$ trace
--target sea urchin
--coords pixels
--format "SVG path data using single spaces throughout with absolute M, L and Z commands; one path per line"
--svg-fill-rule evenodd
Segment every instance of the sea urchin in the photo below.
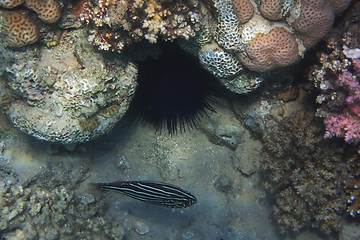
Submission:
M 163 54 L 157 59 L 151 58 L 139 63 L 139 68 L 138 85 L 136 89 L 135 94 L 130 104 L 128 115 L 135 123 L 139 121 L 153 126 L 157 132 L 161 132 L 165 127 L 170 135 L 193 128 L 198 124 L 201 118 L 207 116 L 209 111 L 214 112 L 212 104 L 217 103 L 216 97 L 224 96 L 224 88 L 218 80 L 200 66 L 198 62 L 178 47 L 173 43 L 161 43 Z

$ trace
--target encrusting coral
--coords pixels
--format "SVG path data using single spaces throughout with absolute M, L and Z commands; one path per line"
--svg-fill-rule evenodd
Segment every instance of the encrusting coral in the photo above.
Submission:
M 240 54 L 237 55 L 244 65 L 246 65 L 248 69 L 255 71 L 259 69 L 263 69 L 265 71 L 270 70 L 273 68 L 278 68 L 294 64 L 300 59 L 300 55 L 298 53 L 298 47 L 295 36 L 283 28 L 277 27 L 271 30 L 268 34 L 259 33 L 254 40 L 254 41 L 245 47 L 247 56 Z
M 137 72 L 136 65 L 116 53 L 111 58 L 111 60 L 107 59 L 87 41 L 86 31 L 83 29 L 71 30 L 61 39 L 57 45 L 50 48 L 42 47 L 30 47 L 25 51 L 15 52 L 8 48 L 6 53 L 11 60 L 4 64 L 5 72 L 1 75 L 0 88 L 0 99 L 5 99 L 3 110 L 17 128 L 41 140 L 66 144 L 77 143 L 87 141 L 108 132 L 119 120 L 125 113 L 128 107 L 136 86 Z
M 360 2 L 354 2 L 346 15 L 338 22 L 325 40 L 326 44 L 326 49 L 318 53 L 318 62 L 312 66 L 308 78 L 320 92 L 315 101 L 319 104 L 316 114 L 324 119 L 325 129 L 324 137 L 334 139 L 339 138 L 348 143 L 345 160 L 350 176 L 345 185 L 346 191 L 347 212 L 354 217 L 360 213 L 360 162 L 359 153 L 360 131 L 359 127 L 360 121 L 359 113 L 360 105 L 359 97 L 360 51 L 360 45 L 359 41 L 360 33 L 359 15 L 360 11 Z M 344 7 L 338 4 L 339 10 L 334 11 L 339 11 Z
M 250 20 L 253 16 L 254 12 L 254 8 L 252 4 L 249 0 L 233 0 L 233 4 L 237 12 L 237 13 L 239 20 L 240 23 L 245 23 Z
M 78 190 L 79 184 L 84 181 L 85 175 L 89 169 L 83 166 L 79 167 L 65 163 L 62 163 L 57 166 L 45 167 L 32 178 L 24 181 L 18 176 L 22 174 L 17 172 L 13 169 L 3 166 L 0 167 L 0 231 L 2 239 L 26 239 L 30 240 L 47 239 L 103 239 L 122 240 L 125 234 L 125 230 L 122 223 L 112 224 L 110 219 L 106 214 L 106 205 L 102 197 L 96 198 L 90 193 L 84 193 Z M 67 164 L 67 168 L 62 166 Z
M 61 9 L 58 1 L 56 0 L 25 0 L 25 4 L 24 5 L 29 9 L 37 13 L 37 15 L 44 23 L 51 24 L 56 22 L 60 19 L 61 15 Z
M 145 39 L 152 43 L 157 42 L 159 36 L 166 40 L 181 39 L 192 39 L 188 41 L 181 41 L 181 46 L 196 56 L 207 70 L 217 77 L 231 90 L 238 93 L 243 93 L 251 91 L 259 86 L 261 79 L 260 75 L 249 74 L 249 70 L 257 72 L 265 72 L 289 66 L 299 61 L 306 51 L 324 37 L 331 28 L 336 14 L 341 14 L 349 4 L 350 0 L 331 1 L 319 0 L 284 1 L 276 0 L 268 1 L 238 0 L 190 1 L 191 0 L 172 1 L 152 0 L 148 1 L 134 0 L 89 0 L 84 3 L 80 18 L 89 28 L 89 41 L 103 50 L 115 50 L 121 52 L 124 47 L 138 41 Z

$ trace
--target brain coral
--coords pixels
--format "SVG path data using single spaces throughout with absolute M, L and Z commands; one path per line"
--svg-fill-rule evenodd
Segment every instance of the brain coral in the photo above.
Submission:
M 18 6 L 23 4 L 26 1 L 24 0 L 0 0 L 0 6 L 4 8 L 10 9 Z
M 59 4 L 57 0 L 26 0 L 25 5 L 28 9 L 32 10 L 37 13 L 39 18 L 44 22 L 50 24 L 57 22 L 60 19 L 61 15 L 61 9 Z
M 219 72 L 224 72 L 228 69 L 240 69 L 239 64 L 244 66 L 242 71 L 249 70 L 259 72 L 265 72 L 289 66 L 300 60 L 307 50 L 313 46 L 328 33 L 332 26 L 336 14 L 340 14 L 350 4 L 349 0 L 328 1 L 324 0 L 301 0 L 297 1 L 269 0 L 264 1 L 250 0 L 214 0 L 213 6 L 204 6 L 201 11 L 204 22 L 201 29 L 201 34 L 196 35 L 198 48 L 193 50 L 193 54 L 199 57 L 202 65 L 221 80 L 224 82 L 237 80 L 242 73 L 236 72 L 231 76 L 219 77 Z M 202 56 L 205 48 L 208 56 L 214 56 L 208 51 L 217 51 L 221 50 L 228 54 L 221 54 L 226 57 L 226 61 L 221 61 L 217 58 L 213 61 Z M 245 90 L 229 87 L 232 91 L 240 93 Z M 224 63 L 233 64 L 233 66 L 225 65 Z
M 34 22 L 30 17 L 27 11 L 23 10 L 13 11 L 1 10 L 1 20 L 3 27 L 4 32 L 3 33 L 7 46 L 14 47 L 20 47 L 28 45 L 33 43 L 37 41 L 39 37 L 39 31 L 37 26 Z
M 39 18 L 45 23 L 50 24 L 57 22 L 61 16 L 61 8 L 59 2 L 56 0 L 0 0 L 0 6 L 4 8 L 0 10 L 0 12 L 4 19 L 1 22 L 5 31 L 4 37 L 6 38 L 7 45 L 11 47 L 21 47 L 32 44 L 38 40 L 39 36 L 39 32 L 38 27 L 34 21 L 29 17 L 29 11 L 24 9 L 12 12 L 4 9 L 10 9 L 24 6 L 33 11 L 37 13 Z

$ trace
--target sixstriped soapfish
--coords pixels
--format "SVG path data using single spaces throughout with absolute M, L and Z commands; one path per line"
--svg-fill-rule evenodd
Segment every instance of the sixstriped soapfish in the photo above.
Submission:
M 189 192 L 177 186 L 170 184 L 160 182 L 148 181 L 117 181 L 119 182 L 107 183 L 90 183 L 90 186 L 95 189 L 98 189 L 104 191 L 112 191 L 120 193 L 130 197 L 150 204 L 168 207 L 173 208 L 187 208 L 197 203 L 196 197 Z

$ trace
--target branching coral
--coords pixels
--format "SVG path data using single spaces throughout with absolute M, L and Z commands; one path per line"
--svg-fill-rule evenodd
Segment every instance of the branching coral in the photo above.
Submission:
M 275 198 L 276 202 L 274 206 L 274 216 L 280 227 L 283 232 L 291 229 L 296 231 L 306 226 L 316 227 L 325 233 L 329 233 L 333 230 L 337 231 L 341 228 L 340 220 L 343 212 L 345 212 L 346 204 L 344 187 L 348 176 L 346 165 L 342 160 L 343 148 L 343 144 L 339 144 L 334 141 L 324 140 L 322 137 L 323 128 L 321 119 L 315 117 L 310 113 L 299 112 L 294 118 L 285 118 L 275 126 L 268 126 L 270 132 L 264 139 L 266 154 L 263 160 L 262 175 L 266 178 L 265 186 Z
M 170 1 L 152 0 L 146 1 L 132 0 L 89 0 L 83 4 L 83 10 L 80 15 L 80 19 L 89 26 L 89 40 L 103 50 L 114 50 L 121 51 L 125 46 L 137 41 L 145 39 L 152 43 L 156 43 L 159 35 L 166 40 L 171 40 L 180 37 L 187 39 L 192 36 L 199 30 L 200 24 L 199 14 L 197 8 L 197 2 L 185 0 L 177 1 Z

